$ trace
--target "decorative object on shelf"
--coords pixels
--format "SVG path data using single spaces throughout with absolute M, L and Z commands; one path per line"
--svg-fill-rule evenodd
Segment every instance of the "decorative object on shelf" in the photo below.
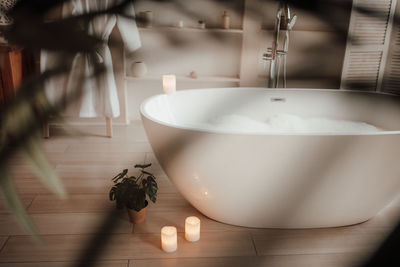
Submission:
M 152 11 L 141 11 L 143 12 L 139 12 L 139 19 L 141 23 L 139 24 L 143 27 L 147 28 L 151 28 L 153 24 L 153 22 L 154 16 Z
M 147 71 L 147 67 L 145 63 L 146 62 L 140 61 L 135 61 L 137 62 L 133 62 L 131 66 L 131 75 L 134 77 L 142 77 L 146 75 Z
M 199 240 L 200 238 L 200 220 L 199 218 L 194 216 L 189 216 L 191 217 L 187 217 L 185 221 L 185 237 L 187 241 L 191 242 L 195 242 Z
M 176 27 L 181 28 L 185 27 L 184 26 L 184 24 L 183 20 L 179 20 L 176 25 Z
M 222 16 L 222 28 L 225 29 L 229 29 L 230 27 L 230 18 L 228 14 L 227 15 L 227 11 L 224 11 L 224 12 Z
M 11 10 L 16 3 L 16 0 L 1 0 L 0 3 L 0 26 L 3 26 L 12 24 L 12 18 L 8 17 L 7 14 L 9 10 Z
M 114 185 L 109 192 L 109 199 L 112 201 L 116 200 L 116 205 L 118 209 L 127 208 L 128 214 L 132 223 L 137 224 L 141 223 L 145 220 L 148 203 L 146 196 L 154 203 L 156 202 L 158 188 L 155 176 L 146 170 L 145 169 L 151 166 L 151 162 L 150 164 L 141 165 L 137 164 L 133 167 L 139 168 L 141 173 L 138 177 L 132 176 L 128 176 L 128 169 L 124 170 L 113 178 Z
M 200 20 L 198 22 L 198 28 L 201 29 L 205 29 L 206 27 L 206 23 L 204 21 Z
M 1 0 L 0 3 L 0 43 L 7 43 L 7 42 L 4 37 L 3 32 L 7 27 L 13 23 L 12 18 L 10 18 L 7 14 L 9 10 L 11 10 L 16 3 L 16 0 Z
M 163 75 L 163 92 L 166 93 L 172 93 L 176 91 L 176 76 L 174 75 Z
M 172 226 L 163 226 L 161 230 L 161 246 L 163 250 L 164 251 L 170 253 L 175 252 L 177 249 L 177 231 L 176 227 Z
M 189 77 L 193 79 L 197 79 L 198 77 L 197 73 L 195 71 L 191 71 L 193 72 L 190 72 Z

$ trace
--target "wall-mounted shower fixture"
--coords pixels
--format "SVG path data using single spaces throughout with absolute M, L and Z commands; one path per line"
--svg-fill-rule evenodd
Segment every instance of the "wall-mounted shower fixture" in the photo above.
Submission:
M 297 17 L 294 13 L 293 15 L 287 2 L 280 2 L 276 17 L 274 35 L 274 39 L 272 43 L 272 47 L 267 49 L 267 53 L 263 53 L 263 60 L 270 61 L 269 78 L 268 83 L 268 87 L 273 88 L 277 88 L 279 85 L 279 81 L 281 65 L 283 65 L 283 88 L 286 88 L 286 75 L 287 55 L 289 44 L 289 39 L 290 33 L 296 21 Z M 282 32 L 284 33 L 283 40 L 282 46 L 279 41 L 283 38 L 281 36 Z

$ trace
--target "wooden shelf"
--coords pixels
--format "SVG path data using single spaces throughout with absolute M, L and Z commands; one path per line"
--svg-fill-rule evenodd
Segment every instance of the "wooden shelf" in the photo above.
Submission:
M 192 78 L 188 76 L 182 75 L 177 75 L 176 77 L 178 81 L 193 82 L 240 82 L 240 80 L 238 77 L 234 77 L 214 76 L 200 76 L 197 78 Z M 148 75 L 143 77 L 139 77 L 125 76 L 125 79 L 129 81 L 157 81 L 157 80 L 161 81 L 162 79 L 162 75 Z
M 150 31 L 157 32 L 169 31 L 178 32 L 194 32 L 213 33 L 225 33 L 240 34 L 244 33 L 242 29 L 229 29 L 215 28 L 211 28 L 201 29 L 193 27 L 183 27 L 183 28 L 167 26 L 157 26 L 155 27 L 146 28 L 142 27 L 138 27 L 139 31 L 146 32 L 152 32 Z

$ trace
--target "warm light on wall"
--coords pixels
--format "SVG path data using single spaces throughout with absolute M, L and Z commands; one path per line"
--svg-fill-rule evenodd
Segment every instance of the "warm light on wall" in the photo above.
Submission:
M 174 75 L 163 75 L 163 92 L 166 93 L 171 93 L 176 91 L 176 76 Z

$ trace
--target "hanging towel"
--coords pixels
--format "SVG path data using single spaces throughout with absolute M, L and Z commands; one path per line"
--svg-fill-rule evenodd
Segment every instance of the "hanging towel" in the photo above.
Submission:
M 93 59 L 88 57 L 88 55 L 79 53 L 75 55 L 71 62 L 71 69 L 68 74 L 50 79 L 45 86 L 47 96 L 50 102 L 54 104 L 59 97 L 67 94 L 76 88 L 78 77 L 83 73 L 87 74 L 83 86 L 82 97 L 68 108 L 67 115 L 87 118 L 102 117 L 110 117 L 114 118 L 120 116 L 120 110 L 117 89 L 113 69 L 112 59 L 110 50 L 107 44 L 111 33 L 114 27 L 117 26 L 121 34 L 125 47 L 128 52 L 132 52 L 141 47 L 141 43 L 136 23 L 134 19 L 112 14 L 106 14 L 95 18 L 89 23 L 88 28 L 89 34 L 100 38 L 104 41 L 104 45 L 96 51 L 96 56 L 95 60 L 99 63 L 103 63 L 106 69 L 105 73 L 99 75 L 94 78 L 90 78 L 93 66 Z M 63 5 L 62 17 L 66 17 L 104 10 L 121 1 L 119 0 L 72 0 Z M 41 71 L 51 69 L 60 59 L 60 54 L 53 52 L 41 51 Z M 133 4 L 131 2 L 125 10 L 125 15 L 131 16 L 135 15 Z

